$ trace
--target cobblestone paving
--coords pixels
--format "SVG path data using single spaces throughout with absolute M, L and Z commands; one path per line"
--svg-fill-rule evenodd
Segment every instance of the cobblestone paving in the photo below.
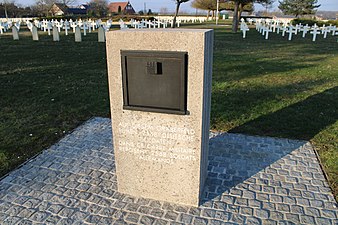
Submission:
M 209 176 L 206 186 L 205 197 L 200 208 L 190 207 L 125 195 L 117 192 L 114 157 L 112 146 L 110 119 L 94 118 L 89 121 L 64 138 L 59 142 L 0 181 L 0 224 L 216 224 L 338 224 L 338 209 L 310 144 L 304 142 L 270 138 L 254 137 L 236 134 L 211 134 L 209 164 Z

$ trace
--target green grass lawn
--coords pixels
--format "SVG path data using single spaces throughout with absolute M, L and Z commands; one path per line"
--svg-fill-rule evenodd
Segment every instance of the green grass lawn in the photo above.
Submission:
M 318 151 L 321 161 L 337 199 L 338 189 L 338 48 L 337 37 L 330 36 L 325 40 L 319 37 L 317 42 L 313 43 L 309 35 L 305 40 L 298 36 L 291 41 L 276 34 L 271 34 L 268 41 L 252 28 L 246 39 L 242 39 L 240 33 L 232 34 L 228 26 L 215 27 L 209 23 L 203 28 L 215 28 L 215 37 L 211 121 L 212 129 L 254 135 L 306 140 L 311 141 Z M 97 42 L 97 34 L 88 34 L 81 43 L 75 43 L 73 33 L 66 37 L 61 34 L 61 42 L 54 43 L 51 36 L 42 35 L 39 42 L 33 42 L 26 31 L 19 41 L 13 41 L 9 33 L 0 37 L 0 175 L 3 175 L 18 165 L 54 143 L 84 121 L 94 116 L 109 117 L 109 104 L 107 78 L 105 44 Z

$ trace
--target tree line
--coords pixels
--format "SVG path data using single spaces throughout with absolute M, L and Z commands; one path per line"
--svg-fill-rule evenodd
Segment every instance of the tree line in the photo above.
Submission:
M 267 8 L 271 7 L 276 0 L 192 0 L 191 6 L 197 9 L 200 9 L 208 11 L 207 17 L 209 17 L 211 11 L 213 17 L 216 10 L 222 11 L 225 10 L 229 11 L 233 11 L 232 31 L 237 33 L 240 18 L 243 11 L 249 12 L 253 12 L 254 8 L 254 3 L 258 3 L 262 5 Z M 279 5 L 278 8 L 286 15 L 293 15 L 297 17 L 310 14 L 314 14 L 316 9 L 321 6 L 317 4 L 319 0 L 282 0 L 278 1 Z M 188 2 L 191 0 L 173 0 L 176 4 L 175 19 L 178 14 L 179 8 L 182 3 Z
M 172 0 L 176 3 L 176 7 L 174 19 L 174 25 L 182 3 L 191 2 L 192 7 L 199 9 L 206 10 L 209 16 L 211 11 L 213 17 L 218 6 L 219 11 L 225 11 L 223 10 L 233 11 L 233 17 L 232 28 L 233 32 L 237 32 L 240 18 L 243 12 L 253 12 L 254 8 L 254 3 L 258 3 L 267 8 L 273 4 L 275 0 Z M 3 0 L 0 4 L 0 17 L 27 17 L 38 16 L 40 17 L 49 15 L 49 10 L 54 3 L 59 3 L 69 5 L 74 4 L 76 0 L 36 0 L 35 4 L 29 7 L 22 7 L 9 0 Z M 319 7 L 318 0 L 281 0 L 278 7 L 284 14 L 293 15 L 297 17 L 310 14 L 314 14 L 316 9 Z M 88 16 L 103 17 L 107 15 L 107 0 L 92 0 L 88 3 L 89 7 Z

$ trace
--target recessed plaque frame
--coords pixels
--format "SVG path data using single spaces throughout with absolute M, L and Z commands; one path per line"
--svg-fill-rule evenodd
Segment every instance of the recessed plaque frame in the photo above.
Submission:
M 187 52 L 169 51 L 141 51 L 121 50 L 122 85 L 123 87 L 123 109 L 130 110 L 176 114 L 183 115 L 187 114 L 187 72 L 188 56 Z

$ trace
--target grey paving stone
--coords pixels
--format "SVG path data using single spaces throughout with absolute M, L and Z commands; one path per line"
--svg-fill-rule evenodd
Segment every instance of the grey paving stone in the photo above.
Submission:
M 165 211 L 159 208 L 154 208 L 150 211 L 149 215 L 160 218 L 161 217 L 165 214 Z
M 132 222 L 134 223 L 138 223 L 140 216 L 139 214 L 135 213 L 129 213 L 127 217 L 126 215 L 126 221 Z
M 337 224 L 338 218 L 337 205 L 321 170 L 312 146 L 308 142 L 222 133 L 210 133 L 209 176 L 200 208 L 190 207 L 126 195 L 118 192 L 112 143 L 110 119 L 94 118 L 88 121 L 38 156 L 0 180 L 0 221 L 7 221 L 1 224 L 154 224 L 290 224 Z
M 146 225 L 150 225 L 154 223 L 155 219 L 155 218 L 149 216 L 145 216 L 145 215 L 141 217 L 140 222 L 142 224 Z
M 188 214 L 181 214 L 178 220 L 178 221 L 183 223 L 186 224 L 191 224 L 193 219 L 193 216 Z
M 48 213 L 42 212 L 36 212 L 30 216 L 30 218 L 32 221 L 39 222 L 44 222 L 44 221 L 49 215 Z

